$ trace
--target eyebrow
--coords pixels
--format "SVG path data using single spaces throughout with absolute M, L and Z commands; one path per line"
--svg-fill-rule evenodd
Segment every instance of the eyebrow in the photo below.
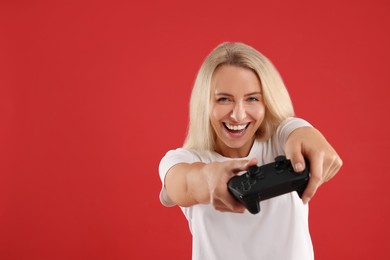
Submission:
M 233 95 L 228 93 L 222 92 L 220 93 L 215 93 L 215 96 L 233 96 Z M 258 92 L 253 92 L 243 95 L 245 96 L 260 95 L 261 95 L 261 92 L 257 91 Z

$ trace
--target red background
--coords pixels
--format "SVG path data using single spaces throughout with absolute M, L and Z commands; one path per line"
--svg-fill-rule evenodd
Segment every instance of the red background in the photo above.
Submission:
M 159 203 L 158 196 L 161 185 L 157 171 L 159 160 L 167 150 L 181 146 L 187 127 L 188 100 L 196 72 L 205 56 L 221 41 L 242 41 L 258 49 L 271 59 L 280 71 L 291 94 L 298 116 L 306 119 L 323 132 L 342 157 L 344 165 L 340 173 L 330 182 L 323 186 L 311 202 L 310 226 L 317 259 L 389 259 L 390 206 L 388 193 L 390 182 L 388 167 L 390 143 L 388 139 L 390 34 L 390 4 L 387 0 L 353 1 L 191 1 L 62 1 L 3 1 L 0 7 L 0 259 L 191 259 L 191 239 L 186 220 L 178 208 L 165 208 Z

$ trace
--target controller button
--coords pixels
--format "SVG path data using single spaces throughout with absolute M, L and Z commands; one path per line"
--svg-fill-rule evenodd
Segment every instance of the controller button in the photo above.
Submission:
M 256 166 L 252 166 L 250 167 L 249 167 L 247 171 L 248 173 L 247 177 L 254 177 L 260 173 L 260 168 Z
M 249 183 L 250 182 L 246 179 L 245 178 L 242 182 L 241 180 L 241 185 L 244 186 L 248 185 Z
M 277 171 L 280 170 L 286 169 L 285 168 L 287 161 L 285 156 L 279 156 L 275 158 L 275 167 Z
M 243 187 L 243 191 L 246 192 L 250 190 L 251 189 L 251 185 L 248 185 Z
M 249 180 L 246 179 L 241 182 L 241 187 L 243 191 L 247 191 L 250 190 L 251 186 L 252 186 Z
M 281 156 L 277 156 L 275 159 L 275 162 L 282 162 L 286 160 L 286 157 L 283 155 L 279 155 Z

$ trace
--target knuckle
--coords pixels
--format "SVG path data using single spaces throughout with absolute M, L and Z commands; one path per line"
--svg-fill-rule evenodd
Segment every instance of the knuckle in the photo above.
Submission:
M 336 162 L 336 163 L 339 169 L 340 168 L 341 168 L 343 164 L 343 162 L 341 158 L 339 157 L 337 157 Z
M 343 163 L 342 159 L 338 156 L 336 155 L 332 158 L 332 164 L 331 162 L 332 167 L 335 169 L 335 173 L 336 172 L 342 167 Z
M 312 175 L 310 178 L 312 181 L 313 182 L 317 185 L 316 186 L 322 182 L 323 178 L 323 176 L 316 174 L 317 175 Z

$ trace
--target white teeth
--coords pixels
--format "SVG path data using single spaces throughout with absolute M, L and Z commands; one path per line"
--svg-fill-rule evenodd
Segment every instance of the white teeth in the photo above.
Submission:
M 248 124 L 240 125 L 232 125 L 225 123 L 226 127 L 230 130 L 234 130 L 237 131 L 242 130 L 246 128 Z

